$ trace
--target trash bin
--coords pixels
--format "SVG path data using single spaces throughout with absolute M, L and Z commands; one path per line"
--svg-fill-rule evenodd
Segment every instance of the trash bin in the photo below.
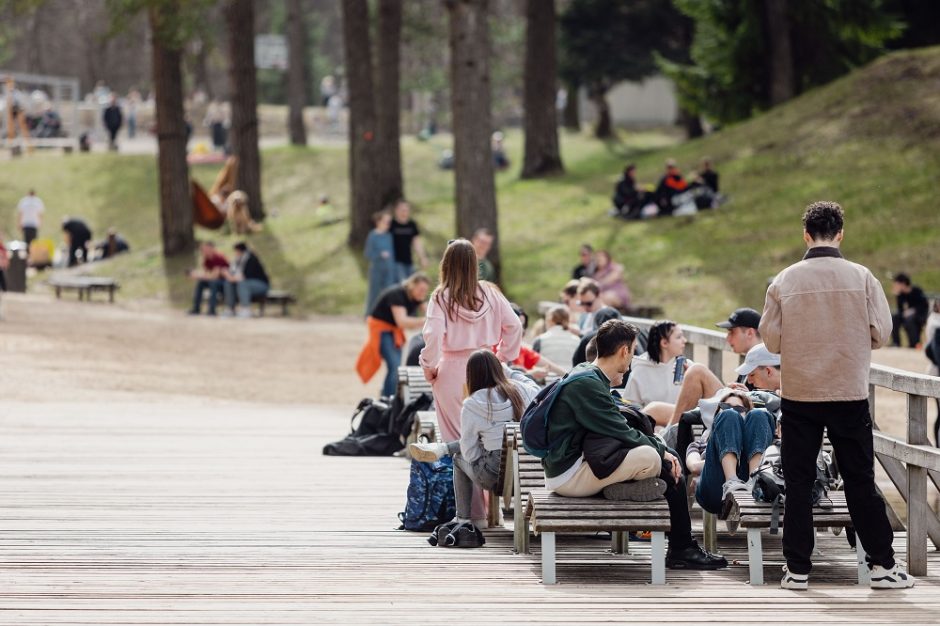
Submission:
M 10 243 L 9 250 L 9 263 L 6 273 L 7 290 L 11 292 L 26 293 L 26 274 L 28 255 L 27 248 L 25 242 L 17 242 Z

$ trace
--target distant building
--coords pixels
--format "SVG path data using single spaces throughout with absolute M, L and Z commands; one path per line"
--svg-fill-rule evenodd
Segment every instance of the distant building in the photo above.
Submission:
M 675 86 L 671 80 L 662 76 L 656 76 L 640 82 L 620 82 L 608 92 L 607 97 L 611 112 L 612 120 L 615 125 L 638 126 L 675 124 L 678 117 L 678 105 Z M 594 122 L 597 116 L 595 105 L 587 98 L 586 90 L 582 89 L 580 93 L 580 112 L 582 122 Z

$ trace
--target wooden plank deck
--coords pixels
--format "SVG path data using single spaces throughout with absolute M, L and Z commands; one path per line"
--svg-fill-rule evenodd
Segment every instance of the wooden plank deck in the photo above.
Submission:
M 513 555 L 510 530 L 489 530 L 484 550 L 430 548 L 423 535 L 396 531 L 396 513 L 402 508 L 409 469 L 404 459 L 322 457 L 322 444 L 340 437 L 348 424 L 347 410 L 310 407 L 273 407 L 168 399 L 166 404 L 5 404 L 0 415 L 0 624 L 89 624 L 554 623 L 636 622 L 936 623 L 940 614 L 940 554 L 930 553 L 929 576 L 908 592 L 877 592 L 854 586 L 854 558 L 843 537 L 820 535 L 821 556 L 808 593 L 786 592 L 771 584 L 758 589 L 748 586 L 744 532 L 732 538 L 722 533 L 718 545 L 735 564 L 724 572 L 667 572 L 667 587 L 649 587 L 648 545 L 632 543 L 633 556 L 611 555 L 607 539 L 559 536 L 559 582 L 554 588 L 539 584 L 539 540 L 530 555 Z M 779 538 L 764 535 L 766 578 L 775 584 L 781 563 Z M 900 534 L 894 548 L 903 554 L 904 536 Z

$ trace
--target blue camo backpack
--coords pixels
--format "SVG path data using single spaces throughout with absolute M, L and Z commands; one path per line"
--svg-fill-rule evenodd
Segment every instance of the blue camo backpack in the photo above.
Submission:
M 596 376 L 595 371 L 593 367 L 571 373 L 545 387 L 532 401 L 526 409 L 520 421 L 520 431 L 524 447 L 528 453 L 538 458 L 545 458 L 558 443 L 549 440 L 548 433 L 548 420 L 550 411 L 555 400 L 564 386 L 573 381 L 590 376 Z
M 446 456 L 432 463 L 412 461 L 405 511 L 398 516 L 402 524 L 399 529 L 428 532 L 440 524 L 450 521 L 456 515 L 455 498 L 453 484 L 453 469 L 451 457 Z

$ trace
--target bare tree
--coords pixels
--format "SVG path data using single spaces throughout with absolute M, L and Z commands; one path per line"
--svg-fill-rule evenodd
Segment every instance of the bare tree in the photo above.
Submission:
M 380 189 L 382 203 L 387 204 L 403 196 L 403 185 L 401 169 L 400 138 L 400 46 L 402 23 L 402 0 L 379 0 L 378 10 L 376 92 L 377 133 L 379 158 L 377 164 L 378 170 L 376 176 Z
M 556 13 L 554 0 L 526 0 L 527 31 L 526 37 L 524 92 L 524 123 L 525 141 L 521 178 L 537 178 L 564 171 L 560 155 L 557 127 L 556 99 L 557 87 Z
M 287 27 L 288 53 L 287 96 L 289 109 L 288 122 L 288 129 L 291 145 L 307 146 L 307 136 L 303 118 L 303 111 L 308 99 L 308 80 L 307 53 L 308 49 L 307 34 L 307 27 L 304 17 L 301 0 L 287 0 Z
M 343 0 L 343 21 L 346 74 L 349 102 L 349 117 L 350 219 L 349 244 L 357 248 L 363 244 L 371 227 L 371 215 L 381 208 L 381 192 L 375 180 L 376 166 L 379 158 L 378 144 L 375 140 L 377 125 L 374 99 L 368 5 L 367 0 Z
M 160 207 L 162 238 L 164 256 L 170 257 L 177 254 L 190 253 L 194 247 L 192 203 L 190 194 L 188 165 L 186 159 L 186 132 L 184 116 L 182 77 L 182 45 L 166 34 L 164 26 L 181 0 L 172 0 L 151 6 L 148 13 L 152 32 L 152 67 L 156 106 Z
M 238 185 L 249 197 L 249 214 L 256 222 L 265 218 L 261 193 L 261 166 L 258 142 L 257 95 L 254 53 L 254 0 L 229 0 L 224 10 L 228 33 L 231 92 L 231 139 L 233 151 L 239 160 Z
M 490 40 L 488 18 L 488 0 L 445 0 L 449 13 L 449 43 L 451 55 L 451 89 L 454 142 L 456 190 L 456 222 L 458 235 L 468 237 L 478 228 L 485 227 L 493 232 L 495 241 L 488 258 L 493 264 L 498 279 L 500 275 L 500 263 L 496 198 L 490 138 L 492 130 L 489 58 L 490 54 Z

